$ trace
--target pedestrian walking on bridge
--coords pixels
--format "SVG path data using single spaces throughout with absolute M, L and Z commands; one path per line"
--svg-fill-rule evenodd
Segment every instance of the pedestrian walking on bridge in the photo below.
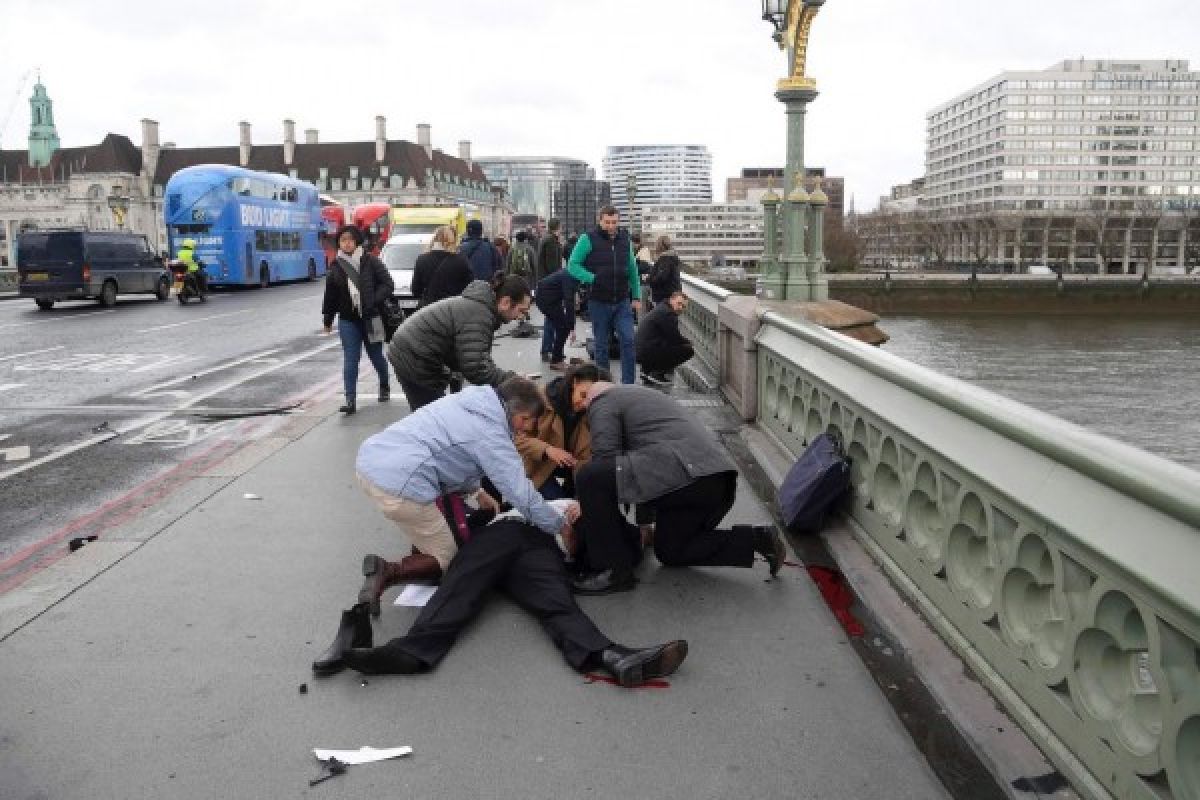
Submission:
M 344 225 L 337 232 L 338 253 L 327 275 L 322 309 L 325 333 L 330 335 L 335 315 L 338 319 L 338 332 L 343 348 L 343 370 L 345 402 L 338 410 L 346 415 L 355 413 L 359 362 L 364 348 L 379 377 L 379 402 L 390 400 L 390 387 L 383 347 L 386 335 L 381 311 L 393 292 L 393 282 L 389 272 L 381 260 L 364 251 L 365 236 L 355 225 Z

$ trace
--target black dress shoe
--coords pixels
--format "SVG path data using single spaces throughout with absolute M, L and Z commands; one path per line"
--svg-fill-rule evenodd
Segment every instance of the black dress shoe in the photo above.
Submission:
M 643 683 L 651 679 L 672 675 L 687 656 L 688 646 L 686 640 L 676 640 L 662 645 L 641 649 L 634 649 L 615 644 L 600 653 L 600 666 L 612 675 L 621 687 L 632 687 Z
M 348 415 L 356 413 L 356 402 L 353 400 L 347 400 L 338 410 L 339 412 Z
M 763 556 L 767 563 L 772 576 L 776 576 L 786 560 L 786 545 L 782 536 L 774 526 L 746 526 L 751 528 L 755 552 Z
M 351 609 L 343 612 L 338 630 L 332 644 L 312 664 L 313 672 L 319 676 L 333 675 L 345 668 L 344 655 L 350 648 L 370 648 L 373 643 L 372 630 L 366 604 L 358 604 Z
M 636 584 L 636 579 L 632 572 L 619 572 L 612 569 L 583 576 L 572 581 L 572 587 L 575 594 L 588 595 L 600 595 L 632 590 Z
M 347 650 L 344 659 L 346 666 L 364 674 L 413 674 L 424 671 L 426 668 L 423 662 L 400 648 L 400 639 L 394 639 L 379 647 L 373 648 L 368 647 L 360 649 L 356 648 Z

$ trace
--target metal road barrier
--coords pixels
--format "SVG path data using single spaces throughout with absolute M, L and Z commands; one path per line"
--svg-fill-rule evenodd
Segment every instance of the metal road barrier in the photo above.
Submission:
M 1200 799 L 1200 474 L 964 382 L 950 378 L 812 324 L 762 310 L 750 297 L 738 297 L 684 275 L 690 305 L 684 325 L 701 358 L 714 370 L 727 399 L 795 456 L 821 431 L 838 430 L 853 461 L 854 502 L 849 526 L 888 574 L 1083 796 L 1173 800 Z

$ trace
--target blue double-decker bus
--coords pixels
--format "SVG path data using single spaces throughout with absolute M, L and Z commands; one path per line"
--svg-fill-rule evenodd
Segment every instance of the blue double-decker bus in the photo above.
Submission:
M 171 256 L 175 255 L 184 240 L 194 239 L 196 258 L 204 262 L 210 285 L 256 285 L 265 287 L 272 283 L 303 279 L 311 280 L 326 273 L 326 262 L 319 238 L 322 226 L 318 193 L 314 185 L 285 176 L 222 165 L 202 165 L 182 169 L 172 176 L 165 189 L 163 209 Z

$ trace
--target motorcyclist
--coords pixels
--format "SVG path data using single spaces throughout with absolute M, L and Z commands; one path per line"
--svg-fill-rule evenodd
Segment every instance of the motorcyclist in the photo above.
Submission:
M 183 241 L 177 253 L 177 260 L 185 264 L 187 272 L 185 280 L 189 278 L 193 281 L 197 294 L 202 296 L 208 292 L 207 279 L 203 263 L 195 258 L 195 250 L 196 244 L 193 239 L 189 238 Z

